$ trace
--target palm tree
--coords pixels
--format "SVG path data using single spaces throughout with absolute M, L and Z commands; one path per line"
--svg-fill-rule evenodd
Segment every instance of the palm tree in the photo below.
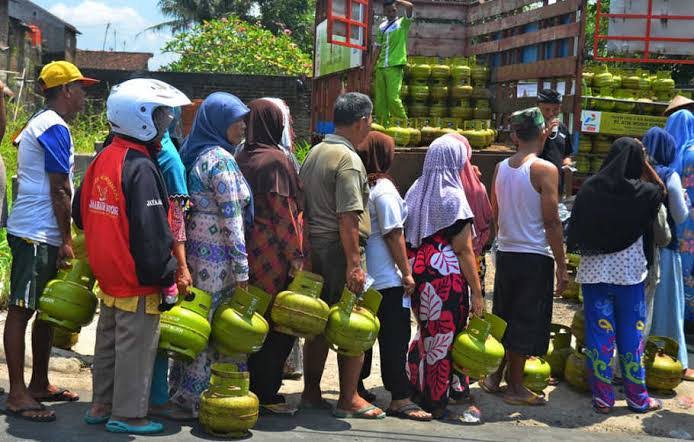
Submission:
M 147 28 L 145 31 L 159 31 L 168 29 L 175 33 L 189 28 L 194 25 L 203 21 L 222 17 L 231 14 L 235 15 L 243 19 L 248 19 L 250 10 L 253 3 L 253 0 L 158 0 L 158 6 L 165 17 L 170 17 L 171 19 L 167 21 Z

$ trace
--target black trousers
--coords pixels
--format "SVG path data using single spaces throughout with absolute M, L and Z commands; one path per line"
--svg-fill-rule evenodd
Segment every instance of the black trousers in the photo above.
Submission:
M 402 287 L 396 287 L 379 290 L 383 297 L 378 313 L 380 324 L 380 330 L 378 340 L 379 344 L 381 367 L 381 376 L 384 387 L 390 392 L 393 400 L 401 400 L 411 397 L 411 387 L 405 370 L 410 334 L 410 308 L 403 308 L 402 301 L 404 291 Z M 372 353 L 370 349 L 365 355 L 360 379 L 366 379 L 371 373 Z
M 257 395 L 261 404 L 267 404 L 284 403 L 284 397 L 277 395 L 282 383 L 284 364 L 290 353 L 294 344 L 296 337 L 271 330 L 268 334 L 263 346 L 259 352 L 251 354 L 248 358 L 248 367 L 250 375 L 250 390 Z

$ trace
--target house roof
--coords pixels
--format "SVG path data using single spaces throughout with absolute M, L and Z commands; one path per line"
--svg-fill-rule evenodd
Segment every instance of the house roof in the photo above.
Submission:
M 103 51 L 82 50 L 77 48 L 76 57 L 76 65 L 80 68 L 102 69 L 109 70 L 148 70 L 148 60 L 153 57 L 153 53 L 139 52 Z
M 26 22 L 30 22 L 30 16 L 27 11 L 33 10 L 33 15 L 35 16 L 41 14 L 43 19 L 64 26 L 77 34 L 81 34 L 73 25 L 59 18 L 38 5 L 28 0 L 10 0 L 8 3 L 8 16 Z

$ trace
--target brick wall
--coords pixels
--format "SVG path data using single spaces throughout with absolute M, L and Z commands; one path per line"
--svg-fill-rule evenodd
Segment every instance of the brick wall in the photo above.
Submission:
M 143 75 L 167 82 L 187 94 L 189 98 L 204 98 L 213 92 L 220 91 L 228 92 L 237 96 L 246 103 L 254 99 L 267 96 L 282 98 L 290 108 L 294 124 L 294 129 L 298 138 L 308 138 L 310 123 L 310 81 L 294 77 L 214 74 L 167 72 L 147 72 Z M 91 99 L 106 98 L 111 86 L 131 78 L 135 78 L 135 72 L 110 70 L 82 69 L 82 73 L 86 76 L 102 80 L 101 84 L 89 89 Z

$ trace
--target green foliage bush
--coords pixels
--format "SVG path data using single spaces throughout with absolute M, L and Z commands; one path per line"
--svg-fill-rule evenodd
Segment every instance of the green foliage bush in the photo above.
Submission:
M 248 23 L 234 16 L 216 20 L 206 21 L 187 32 L 179 33 L 163 47 L 164 52 L 180 54 L 180 58 L 168 65 L 163 69 L 173 71 L 265 75 L 310 75 L 312 63 L 308 54 L 304 53 L 288 35 L 275 35 L 261 26 Z

